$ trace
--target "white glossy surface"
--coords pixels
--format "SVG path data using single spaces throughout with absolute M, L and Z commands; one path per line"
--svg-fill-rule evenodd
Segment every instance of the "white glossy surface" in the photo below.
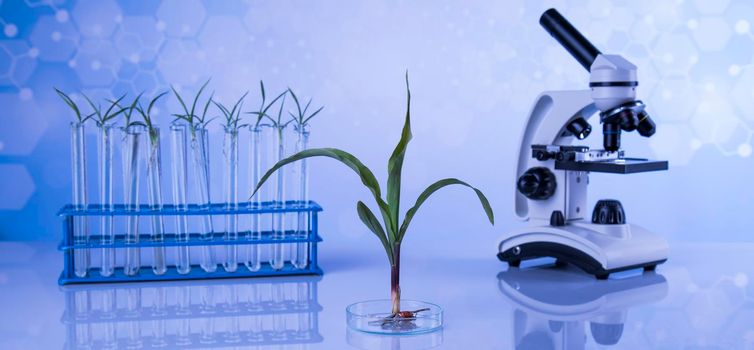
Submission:
M 495 260 L 493 251 L 475 253 L 460 251 L 457 257 L 422 254 L 414 250 L 405 250 L 402 288 L 404 297 L 436 302 L 445 309 L 445 325 L 441 332 L 405 337 L 378 336 L 346 330 L 345 307 L 356 301 L 387 297 L 389 290 L 387 265 L 383 256 L 363 254 L 363 250 L 324 244 L 320 262 L 326 274 L 322 277 L 278 278 L 178 283 L 152 283 L 59 287 L 56 283 L 62 259 L 52 243 L 24 243 L 2 242 L 0 248 L 0 349 L 45 349 L 76 348 L 76 342 L 85 344 L 115 336 L 119 345 L 148 348 L 156 344 L 153 336 L 162 332 L 173 342 L 178 331 L 187 332 L 195 348 L 230 347 L 261 349 L 416 349 L 432 347 L 443 349 L 508 349 L 518 348 L 591 349 L 669 349 L 691 347 L 736 349 L 754 347 L 754 244 L 671 245 L 670 260 L 650 276 L 623 275 L 621 280 L 597 281 L 570 269 L 507 271 L 505 264 Z M 596 343 L 592 323 L 596 323 L 597 338 L 616 340 L 616 323 L 624 323 L 617 345 L 605 347 Z M 283 345 L 251 345 L 261 324 L 264 339 L 274 339 Z M 271 333 L 275 329 L 288 331 Z

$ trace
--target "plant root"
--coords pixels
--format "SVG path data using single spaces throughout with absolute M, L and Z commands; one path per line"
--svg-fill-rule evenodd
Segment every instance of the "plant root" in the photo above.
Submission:
M 423 308 L 412 311 L 401 311 L 397 313 L 394 313 L 380 320 L 369 322 L 372 325 L 380 325 L 384 329 L 388 330 L 405 331 L 417 328 L 416 324 L 414 322 L 417 318 L 417 314 L 421 312 L 431 310 L 428 308 Z

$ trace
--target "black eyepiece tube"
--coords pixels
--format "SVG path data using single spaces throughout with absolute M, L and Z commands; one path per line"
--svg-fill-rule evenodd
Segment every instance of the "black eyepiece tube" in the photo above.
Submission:
M 539 21 L 542 26 L 588 71 L 596 58 L 601 52 L 596 48 L 553 7 L 543 13 Z

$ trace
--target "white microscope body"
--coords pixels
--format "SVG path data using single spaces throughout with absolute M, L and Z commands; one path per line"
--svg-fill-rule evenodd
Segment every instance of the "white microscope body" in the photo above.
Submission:
M 668 247 L 664 239 L 634 224 L 626 223 L 622 205 L 616 200 L 599 200 L 592 213 L 587 206 L 587 189 L 590 171 L 621 174 L 651 171 L 667 170 L 668 162 L 625 157 L 620 147 L 620 131 L 636 131 L 649 138 L 655 132 L 655 125 L 644 109 L 644 104 L 636 99 L 636 66 L 619 55 L 603 55 L 595 48 L 555 10 L 551 9 L 544 13 L 539 22 L 590 72 L 590 90 L 544 92 L 537 99 L 530 113 L 520 145 L 517 172 L 517 190 L 515 196 L 515 212 L 520 219 L 529 221 L 531 225 L 509 232 L 500 239 L 498 257 L 512 266 L 518 266 L 522 260 L 543 257 L 556 257 L 560 263 L 571 263 L 603 280 L 613 272 L 637 268 L 652 270 L 667 259 Z M 597 113 L 602 124 L 605 150 L 590 150 L 585 146 L 572 146 L 574 139 L 585 139 L 591 131 L 591 126 L 585 121 Z

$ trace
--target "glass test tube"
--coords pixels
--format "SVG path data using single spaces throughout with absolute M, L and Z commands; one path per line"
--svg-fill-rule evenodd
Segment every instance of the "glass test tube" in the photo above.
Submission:
M 187 127 L 183 124 L 172 124 L 171 126 L 172 166 L 173 203 L 177 211 L 187 211 L 187 168 L 186 137 Z M 188 246 L 177 246 L 177 256 L 176 269 L 179 274 L 187 274 L 191 271 L 189 248 Z M 185 215 L 176 215 L 176 240 L 180 242 L 187 242 L 189 237 L 188 235 L 187 218 Z
M 152 210 L 161 210 L 163 207 L 163 201 L 161 187 L 162 176 L 161 171 L 160 129 L 155 127 L 149 130 L 149 147 L 144 148 L 144 154 L 147 164 L 148 201 Z M 154 253 L 152 267 L 153 274 L 162 275 L 167 271 L 167 267 L 165 259 L 165 246 L 157 246 L 153 248 Z M 154 215 L 151 219 L 151 237 L 153 242 L 164 242 L 164 223 L 162 215 Z
M 250 136 L 249 147 L 250 167 L 249 171 L 250 181 L 250 195 L 253 194 L 254 188 L 262 176 L 263 152 L 263 141 L 262 128 L 258 126 L 250 126 Z M 244 253 L 244 263 L 248 270 L 253 272 L 258 271 L 261 267 L 261 248 L 259 244 L 249 244 L 241 246 Z M 260 214 L 250 215 L 251 223 L 249 234 L 247 238 L 249 241 L 260 240 L 262 228 L 261 222 L 262 218 Z M 260 208 L 262 201 L 264 188 L 260 188 L 258 192 L 250 197 L 250 206 L 254 208 Z
M 273 136 L 269 138 L 270 146 L 270 150 L 273 154 L 270 158 L 272 161 L 267 168 L 271 168 L 274 164 L 285 158 L 285 126 L 270 126 Z M 285 171 L 281 169 L 274 174 L 270 179 L 274 179 L 273 183 L 270 184 L 273 191 L 272 205 L 277 208 L 282 208 L 284 204 L 286 192 L 285 179 Z M 272 250 L 269 263 L 273 269 L 278 270 L 282 269 L 285 264 L 285 244 L 279 243 L 273 243 L 271 246 Z M 285 214 L 277 212 L 272 214 L 272 240 L 281 240 L 285 239 L 286 232 L 285 221 Z
M 305 206 L 308 202 L 308 176 L 307 159 L 302 159 L 294 164 L 294 176 L 296 176 L 296 187 L 297 205 Z M 292 264 L 296 269 L 304 269 L 308 266 L 309 256 L 309 242 L 295 243 L 295 248 L 293 253 Z M 295 150 L 295 154 L 308 149 L 309 129 L 308 125 L 296 125 L 294 136 L 296 137 Z M 294 214 L 296 216 L 295 229 L 296 238 L 305 239 L 309 238 L 308 212 L 298 212 Z
M 192 131 L 191 146 L 193 158 L 195 184 L 196 190 L 199 196 L 199 206 L 205 208 L 209 208 L 210 204 L 210 186 L 209 161 L 208 152 L 209 148 L 208 137 L 208 130 L 203 128 L 194 128 Z M 217 267 L 213 249 L 209 246 L 202 246 L 201 250 L 200 265 L 205 272 L 215 272 Z M 214 234 L 212 219 L 210 215 L 203 215 L 201 218 L 201 227 L 200 238 L 206 240 L 211 240 Z
M 143 128 L 141 125 L 133 125 L 123 128 L 122 147 L 123 175 L 124 187 L 124 197 L 125 209 L 128 211 L 137 211 L 139 203 L 139 191 L 140 173 L 139 150 Z M 136 275 L 139 271 L 141 263 L 140 260 L 140 248 L 136 247 L 127 247 L 124 266 L 124 273 L 129 276 Z M 139 219 L 138 215 L 130 215 L 126 217 L 126 224 L 125 243 L 128 245 L 135 245 L 139 243 L 139 229 L 138 225 Z
M 226 209 L 231 210 L 237 209 L 238 205 L 238 157 L 239 153 L 238 144 L 238 128 L 230 128 L 226 126 L 223 147 L 225 176 L 224 177 L 224 193 Z M 234 241 L 238 239 L 238 214 L 225 215 L 225 241 Z M 226 245 L 226 258 L 224 264 L 224 269 L 228 272 L 235 272 L 238 265 L 238 245 Z
M 73 184 L 72 189 L 72 205 L 77 210 L 85 210 L 87 205 L 86 157 L 85 144 L 85 126 L 83 123 L 71 122 L 71 148 L 72 180 Z M 77 277 L 86 277 L 90 264 L 90 254 L 89 249 L 73 249 L 74 263 L 74 272 Z M 88 240 L 87 217 L 83 216 L 73 216 L 73 241 L 74 245 L 88 244 Z
M 98 166 L 99 188 L 99 199 L 103 211 L 109 211 L 113 210 L 113 151 L 114 148 L 113 135 L 114 126 L 110 124 L 106 125 L 99 125 L 98 146 Z M 113 216 L 107 215 L 103 215 L 100 219 L 100 234 L 101 236 L 100 243 L 106 246 L 114 245 Z M 115 265 L 115 249 L 110 247 L 104 247 L 102 250 L 100 275 L 105 276 L 110 276 L 114 273 Z

